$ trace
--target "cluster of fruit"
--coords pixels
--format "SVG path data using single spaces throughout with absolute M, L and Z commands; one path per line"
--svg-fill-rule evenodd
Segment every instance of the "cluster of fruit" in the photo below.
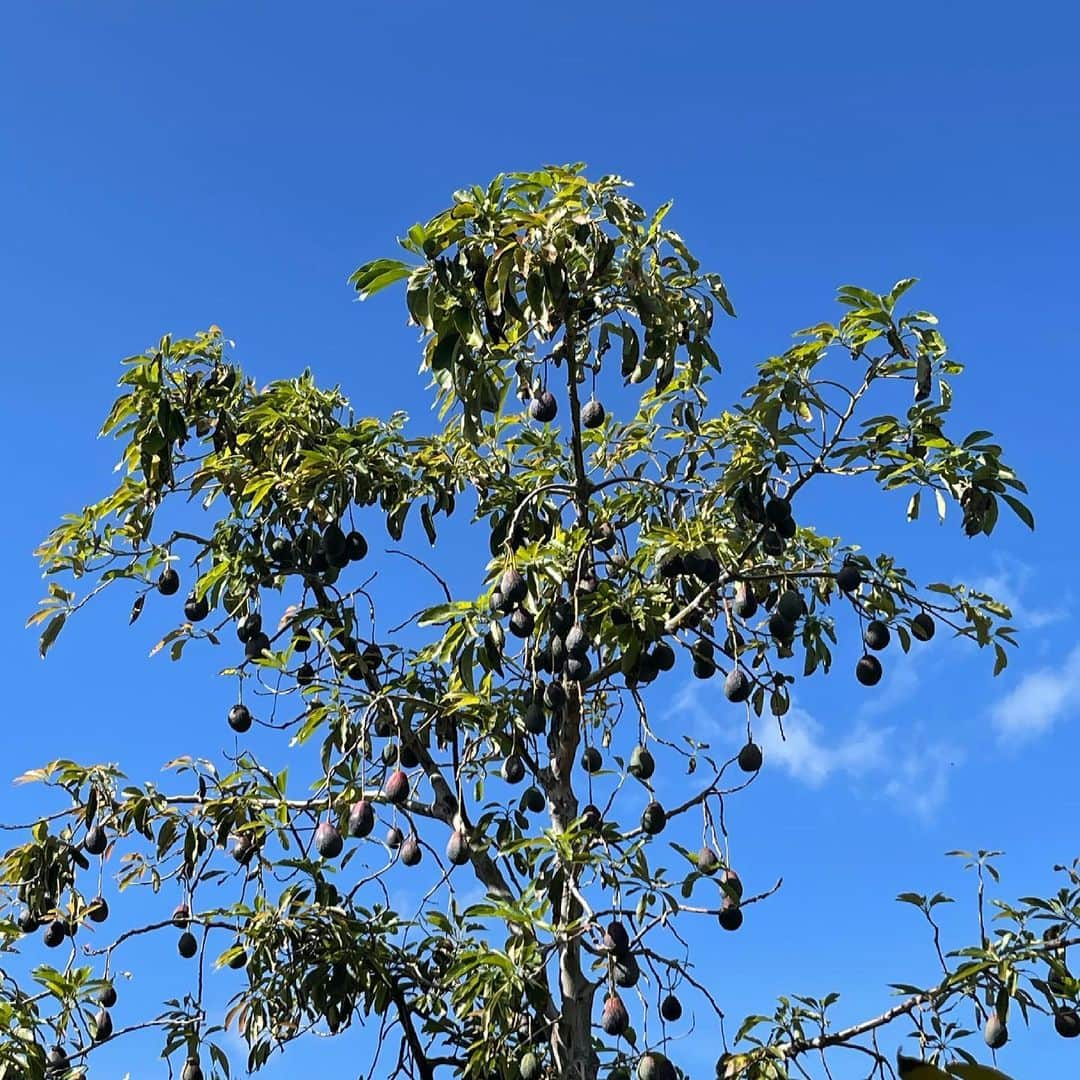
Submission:
M 340 525 L 332 522 L 323 529 L 321 535 L 311 530 L 304 531 L 295 541 L 279 536 L 272 537 L 266 545 L 272 569 L 276 575 L 300 574 L 307 580 L 326 585 L 335 584 L 339 571 L 351 563 L 363 560 L 369 551 L 364 535 L 354 529 L 346 533 Z M 229 613 L 236 621 L 236 635 L 244 646 L 246 659 L 257 659 L 270 650 L 271 641 L 263 629 L 261 615 L 256 611 L 242 611 L 241 606 L 234 602 Z M 207 618 L 211 609 L 209 598 L 195 589 L 185 599 L 184 616 L 191 623 L 199 623 Z M 180 577 L 175 567 L 167 566 L 161 572 L 156 583 L 157 592 L 165 596 L 175 595 L 180 589 Z M 300 634 L 294 644 L 297 651 L 306 652 L 305 635 Z
M 532 394 L 528 409 L 530 418 L 540 423 L 551 423 L 558 415 L 558 403 L 553 393 L 545 387 Z M 580 416 L 582 426 L 587 429 L 595 429 L 602 426 L 606 418 L 606 412 L 602 403 L 593 397 L 581 407 Z
M 385 843 L 390 850 L 396 850 L 402 863 L 410 868 L 422 862 L 422 850 L 419 837 L 415 830 L 406 835 L 395 823 L 386 830 Z M 349 838 L 364 839 L 373 832 L 375 824 L 375 805 L 370 799 L 360 798 L 349 807 L 346 824 L 346 832 Z M 331 820 L 324 820 L 316 828 L 313 840 L 315 850 L 324 859 L 336 859 L 344 849 L 344 838 L 338 826 Z M 411 790 L 408 774 L 399 766 L 390 773 L 383 786 L 382 797 L 392 807 L 402 807 L 408 802 Z M 455 865 L 463 865 L 470 858 L 466 835 L 459 829 L 453 831 L 446 849 L 448 859 Z

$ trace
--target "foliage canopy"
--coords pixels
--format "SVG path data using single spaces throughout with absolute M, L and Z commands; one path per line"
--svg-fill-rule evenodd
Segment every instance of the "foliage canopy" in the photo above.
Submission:
M 132 623 L 148 603 L 175 604 L 178 622 L 157 645 L 178 661 L 189 646 L 217 648 L 238 695 L 228 714 L 236 749 L 221 760 L 195 755 L 172 762 L 173 782 L 133 784 L 114 766 L 55 761 L 26 775 L 56 790 L 61 808 L 31 827 L 0 863 L 6 895 L 0 934 L 7 950 L 38 960 L 37 931 L 61 959 L 4 978 L 0 992 L 0 1076 L 83 1075 L 98 1043 L 149 1023 L 162 1027 L 165 1054 L 187 1080 L 231 1069 L 219 1032 L 231 1024 L 247 1041 L 249 1070 L 312 1029 L 337 1034 L 366 1019 L 381 1024 L 379 1076 L 674 1078 L 666 1040 L 692 998 L 723 1051 L 718 1077 L 797 1076 L 804 1058 L 857 1048 L 873 1077 L 894 1072 L 875 1035 L 890 1020 L 913 1020 L 924 1060 L 900 1059 L 899 1076 L 988 1080 L 963 1045 L 962 1001 L 1004 1023 L 1009 1007 L 1075 1018 L 1076 988 L 1063 959 L 1080 922 L 1080 880 L 1074 865 L 1058 895 L 999 907 L 1002 929 L 982 928 L 979 945 L 942 958 L 940 985 L 899 987 L 906 996 L 887 1014 L 847 1030 L 829 1023 L 836 996 L 792 999 L 726 1033 L 721 1002 L 679 935 L 680 919 L 709 919 L 734 932 L 772 890 L 743 891 L 722 809 L 762 766 L 754 728 L 783 722 L 797 680 L 830 674 L 842 636 L 864 643 L 854 676 L 869 686 L 888 674 L 882 650 L 923 648 L 941 627 L 991 650 L 999 672 L 1015 639 L 1003 604 L 961 584 L 914 581 L 895 556 L 820 533 L 801 514 L 803 488 L 831 480 L 908 492 L 909 518 L 929 499 L 943 518 L 953 502 L 968 536 L 990 535 L 1003 507 L 1033 527 L 1023 488 L 988 431 L 951 431 L 952 383 L 960 373 L 930 312 L 902 309 L 912 278 L 881 294 L 849 285 L 839 290 L 840 318 L 801 330 L 726 410 L 710 409 L 705 389 L 722 366 L 711 342 L 715 319 L 736 314 L 720 275 L 705 271 L 666 221 L 670 203 L 648 215 L 615 176 L 589 181 L 578 165 L 503 176 L 467 191 L 400 241 L 411 261 L 375 259 L 350 278 L 360 299 L 402 282 L 441 424 L 425 435 L 404 416 L 359 417 L 340 388 L 323 389 L 310 372 L 258 388 L 218 327 L 126 359 L 120 395 L 102 428 L 122 445 L 120 484 L 100 501 L 64 518 L 39 549 L 50 587 L 37 614 L 43 656 L 71 616 L 105 588 L 133 591 Z M 159 1011 L 112 1025 L 115 959 L 152 934 L 174 934 L 195 965 L 189 984 Z M 717 681 L 747 730 L 733 745 L 709 745 L 651 723 L 648 704 L 671 671 Z M 382 530 L 409 558 L 420 589 L 436 582 L 440 600 L 392 629 L 379 622 L 381 581 L 363 570 L 369 543 Z M 471 592 L 456 595 L 430 553 L 456 513 L 483 544 Z M 156 920 L 110 938 L 107 916 L 137 885 L 155 893 Z M 416 867 L 427 891 L 415 913 L 394 910 L 389 882 Z M 209 1015 L 202 994 L 209 978 L 231 978 L 236 990 L 227 1016 Z M 251 729 L 287 739 L 284 768 L 257 755 Z M 688 796 L 662 806 L 653 777 L 679 767 Z M 930 921 L 945 896 L 902 896 Z M 997 875 L 991 852 L 968 856 L 981 881 Z

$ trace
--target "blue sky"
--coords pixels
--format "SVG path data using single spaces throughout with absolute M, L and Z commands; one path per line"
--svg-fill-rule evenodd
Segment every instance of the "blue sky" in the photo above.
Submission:
M 965 541 L 955 521 L 904 524 L 900 497 L 852 503 L 836 488 L 814 505 L 823 526 L 871 549 L 893 547 L 917 574 L 990 584 L 1015 606 L 1023 643 L 1005 676 L 990 680 L 991 659 L 938 638 L 866 692 L 844 674 L 800 692 L 785 746 L 771 739 L 761 780 L 731 805 L 729 822 L 742 875 L 763 888 L 782 875 L 785 888 L 723 943 L 718 994 L 731 1017 L 768 1009 L 777 993 L 844 991 L 843 1016 L 854 1019 L 887 1005 L 887 983 L 933 978 L 932 951 L 912 912 L 892 903 L 901 889 L 943 890 L 969 898 L 972 885 L 942 853 L 951 847 L 1002 847 L 1008 895 L 1052 889 L 1051 867 L 1076 855 L 1080 635 L 1075 630 L 1075 498 L 1067 464 L 1080 387 L 1074 356 L 1079 105 L 1073 51 L 1080 20 L 1070 4 L 800 4 L 442 5 L 419 1 L 404 5 L 171 4 L 23 4 L 5 10 L 0 44 L 3 360 L 9 520 L 0 537 L 8 584 L 1 634 L 10 672 L 3 770 L 9 777 L 55 756 L 120 761 L 133 778 L 155 777 L 161 762 L 181 752 L 218 753 L 230 689 L 211 680 L 212 657 L 181 665 L 145 658 L 165 615 L 127 629 L 122 598 L 86 612 L 43 665 L 23 623 L 43 589 L 30 551 L 61 514 L 93 498 L 110 482 L 115 448 L 93 438 L 113 396 L 120 357 L 216 322 L 237 342 L 236 357 L 264 382 L 310 364 L 324 383 L 340 382 L 362 413 L 428 408 L 400 295 L 354 304 L 344 280 L 361 260 L 394 253 L 394 236 L 445 205 L 451 190 L 503 171 L 574 159 L 634 179 L 643 205 L 676 198 L 670 220 L 706 265 L 724 274 L 741 317 L 715 334 L 726 375 L 713 385 L 719 404 L 750 380 L 753 362 L 785 347 L 790 331 L 834 315 L 834 287 L 849 281 L 884 291 L 901 276 L 920 277 L 913 301 L 938 313 L 954 354 L 969 365 L 957 388 L 958 427 L 994 429 L 1031 492 L 1038 533 L 1006 520 L 991 540 Z M 1041 1025 L 1030 1038 L 1016 1028 L 999 1064 L 1019 1078 L 1075 1070 L 1075 1050 Z M 677 684 L 655 710 L 719 742 L 736 736 L 698 685 Z M 365 1036 L 351 1035 L 308 1048 L 304 1065 L 342 1076 L 356 1074 Z M 158 1048 L 148 1038 L 106 1049 L 97 1077 L 148 1076 Z M 137 993 L 175 990 L 189 975 L 171 952 L 153 972 L 136 971 Z M 671 1054 L 703 1077 L 714 1054 L 704 1014 L 693 1043 L 674 1044 Z M 0 785 L 0 821 L 28 816 L 34 794 Z M 288 1057 L 264 1075 L 296 1075 Z

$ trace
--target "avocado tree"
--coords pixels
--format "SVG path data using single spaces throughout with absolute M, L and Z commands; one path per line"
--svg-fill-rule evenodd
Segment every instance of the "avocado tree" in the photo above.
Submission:
M 708 970 L 694 964 L 679 927 L 699 919 L 715 934 L 752 933 L 753 909 L 771 890 L 743 884 L 723 809 L 763 766 L 755 732 L 784 722 L 797 680 L 830 675 L 871 685 L 888 676 L 889 650 L 930 649 L 944 629 L 989 649 L 999 671 L 1014 640 L 1005 607 L 958 583 L 917 584 L 894 556 L 818 533 L 802 513 L 804 488 L 829 482 L 909 491 L 909 517 L 927 500 L 957 504 L 968 536 L 990 535 L 1003 507 L 1032 525 L 1022 488 L 987 431 L 951 432 L 952 379 L 960 373 L 930 313 L 899 311 L 911 279 L 882 294 L 846 285 L 838 319 L 801 330 L 788 350 L 767 359 L 727 410 L 710 408 L 706 388 L 721 366 L 710 342 L 715 319 L 735 314 L 721 277 L 702 270 L 681 237 L 629 199 L 624 181 L 571 166 L 503 176 L 467 191 L 400 240 L 409 260 L 375 259 L 350 278 L 360 298 L 402 284 L 442 426 L 425 433 L 405 416 L 358 417 L 342 390 L 322 388 L 309 372 L 259 388 L 217 327 L 125 360 L 120 395 L 102 428 L 122 445 L 118 487 L 55 528 L 38 551 L 51 584 L 37 614 L 43 656 L 78 609 L 104 590 L 128 590 L 133 623 L 148 605 L 175 606 L 175 625 L 158 645 L 176 660 L 197 647 L 219 655 L 232 753 L 175 760 L 167 783 L 132 783 L 114 765 L 55 760 L 26 775 L 54 792 L 57 809 L 27 828 L 3 857 L 0 1077 L 83 1076 L 103 1041 L 157 1026 L 170 1067 L 185 1080 L 230 1073 L 222 1027 L 240 1032 L 252 1071 L 311 1031 L 343 1037 L 362 1022 L 377 1026 L 378 1048 L 361 1075 L 664 1080 L 682 1075 L 667 1037 L 693 1015 L 718 1048 L 718 1077 L 808 1076 L 831 1053 L 859 1057 L 868 1076 L 988 1078 L 964 1043 L 977 1020 L 990 1047 L 1003 1045 L 1010 1005 L 1070 1036 L 1080 1029 L 1065 951 L 1080 933 L 1080 875 L 1074 865 L 1052 897 L 999 905 L 999 924 L 983 918 L 994 853 L 969 857 L 979 877 L 979 941 L 941 959 L 941 982 L 911 987 L 884 1013 L 847 1029 L 831 1024 L 834 997 L 794 998 L 732 1030 Z M 721 689 L 739 737 L 712 746 L 650 722 L 650 701 L 691 674 Z M 388 583 L 365 572 L 367 550 L 383 532 L 438 601 L 393 628 L 378 620 Z M 137 970 L 140 946 L 170 934 L 192 974 L 163 1005 L 117 997 L 117 964 Z M 437 538 L 467 516 L 475 567 L 440 568 Z M 395 911 L 389 889 L 410 873 L 426 892 L 416 911 Z M 682 770 L 688 797 L 665 806 L 652 779 L 662 768 Z M 894 1061 L 876 1036 L 896 1021 L 921 1055 Z M 204 1002 L 210 979 L 231 980 L 232 1005 L 218 1016 Z M 129 902 L 151 918 L 110 934 L 109 914 Z M 857 641 L 857 663 L 832 671 L 838 641 Z M 931 923 L 941 898 L 904 895 Z M 286 763 L 255 753 L 255 735 Z

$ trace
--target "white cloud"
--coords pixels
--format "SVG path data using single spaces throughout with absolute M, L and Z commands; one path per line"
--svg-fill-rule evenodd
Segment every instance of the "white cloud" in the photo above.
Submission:
M 1001 738 L 1026 739 L 1045 733 L 1074 704 L 1080 694 L 1080 644 L 1072 649 L 1060 667 L 1043 667 L 1024 676 L 1016 687 L 990 709 L 992 721 Z
M 837 737 L 827 733 L 821 724 L 803 710 L 794 708 L 785 719 L 786 742 L 773 727 L 762 739 L 766 762 L 778 765 L 800 782 L 816 789 L 838 774 L 864 783 L 861 789 L 875 796 L 883 795 L 903 811 L 926 821 L 931 820 L 946 801 L 950 770 L 960 758 L 956 751 L 942 744 L 933 743 L 913 745 L 912 733 L 908 731 L 901 749 L 893 727 L 871 727 L 861 719 L 846 733 Z
M 859 717 L 846 732 L 837 732 L 831 725 L 827 728 L 804 709 L 794 705 L 783 719 L 783 738 L 775 720 L 768 716 L 755 723 L 755 739 L 762 746 L 766 769 L 778 768 L 798 782 L 816 790 L 837 777 L 846 778 L 856 792 L 873 797 L 885 796 L 903 811 L 925 820 L 931 819 L 947 798 L 949 770 L 959 758 L 948 746 L 916 743 L 910 730 L 906 732 L 903 743 L 899 745 L 896 728 Z M 676 695 L 671 706 L 680 723 L 690 723 L 699 737 L 711 741 L 717 734 L 718 723 L 708 709 L 707 684 L 695 681 L 686 684 Z
M 802 708 L 794 707 L 783 719 L 784 739 L 780 733 L 779 726 L 769 721 L 757 738 L 769 763 L 777 765 L 795 778 L 811 787 L 819 787 L 834 774 L 841 773 L 860 778 L 870 771 L 882 767 L 886 759 L 885 744 L 891 732 L 890 728 L 872 729 L 862 722 L 838 738 L 825 735 L 823 726 Z
M 1013 615 L 1012 624 L 1022 629 L 1037 630 L 1062 620 L 1066 615 L 1065 605 L 1045 607 L 1030 606 L 1024 598 L 1034 574 L 1032 567 L 1016 560 L 997 558 L 995 572 L 970 582 L 972 588 L 990 595 L 1010 608 Z M 1057 601 L 1068 600 L 1067 596 L 1057 595 Z
M 916 753 L 909 753 L 892 764 L 890 779 L 884 785 L 884 794 L 924 821 L 931 820 L 946 801 L 950 771 L 962 757 L 956 750 L 942 744 L 934 744 L 922 748 Z

